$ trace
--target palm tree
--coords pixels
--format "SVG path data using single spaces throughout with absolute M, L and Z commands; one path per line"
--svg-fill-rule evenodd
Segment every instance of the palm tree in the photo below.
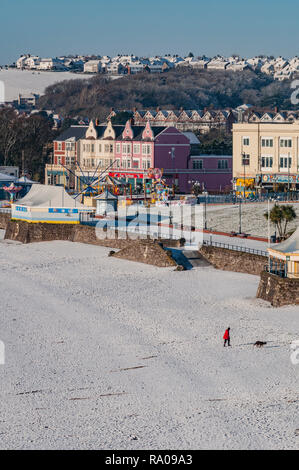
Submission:
M 297 217 L 295 210 L 293 206 L 285 205 L 281 205 L 275 204 L 273 208 L 271 209 L 270 214 L 270 220 L 275 226 L 278 232 L 280 238 L 286 238 L 287 232 L 287 227 L 289 223 Z M 267 220 L 268 218 L 268 211 L 264 215 Z

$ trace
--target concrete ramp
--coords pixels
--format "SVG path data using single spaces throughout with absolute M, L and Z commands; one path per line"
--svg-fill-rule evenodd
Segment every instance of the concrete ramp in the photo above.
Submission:
M 194 268 L 202 267 L 206 267 L 210 266 L 210 263 L 204 258 L 201 255 L 198 250 L 188 250 L 180 249 L 168 248 L 168 250 L 171 250 L 173 259 L 177 262 L 177 264 L 182 266 L 187 270 Z
M 194 251 L 188 250 L 183 250 L 182 253 L 191 265 L 193 267 L 206 267 L 210 266 L 210 264 L 206 259 L 202 257 L 198 250 Z

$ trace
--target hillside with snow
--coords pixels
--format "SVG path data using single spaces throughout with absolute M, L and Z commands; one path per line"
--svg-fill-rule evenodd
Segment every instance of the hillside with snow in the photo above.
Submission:
M 90 75 L 79 74 L 67 72 L 52 72 L 43 71 L 39 72 L 37 71 L 10 69 L 8 70 L 0 69 L 0 80 L 5 84 L 5 101 L 11 101 L 18 98 L 19 94 L 27 95 L 31 93 L 43 94 L 46 87 L 60 81 L 75 79 L 83 79 L 90 78 Z

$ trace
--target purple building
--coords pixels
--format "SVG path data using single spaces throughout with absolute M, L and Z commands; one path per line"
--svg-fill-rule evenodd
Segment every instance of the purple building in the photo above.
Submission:
M 209 191 L 222 191 L 231 188 L 232 172 L 232 156 L 200 155 L 200 142 L 192 132 L 182 132 L 174 127 L 151 127 L 149 121 L 145 126 L 135 126 L 128 120 L 121 134 L 115 141 L 115 156 L 116 162 L 114 169 L 110 172 L 111 176 L 124 178 L 134 184 L 141 183 L 147 178 L 148 171 L 152 168 L 159 168 L 163 170 L 163 177 L 169 186 L 175 184 L 183 194 L 190 192 L 195 181 L 201 184 L 202 189 Z

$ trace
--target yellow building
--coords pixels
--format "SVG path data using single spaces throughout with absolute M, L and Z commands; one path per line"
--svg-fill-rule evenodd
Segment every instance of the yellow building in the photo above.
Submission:
M 296 231 L 288 239 L 281 243 L 270 247 L 268 250 L 270 259 L 269 264 L 270 268 L 270 272 L 283 274 L 285 277 L 294 278 L 299 278 L 299 228 L 298 227 Z
M 286 189 L 299 189 L 299 121 L 289 123 L 269 122 L 250 122 L 233 124 L 233 177 L 235 189 L 238 181 L 240 187 L 240 181 L 245 181 L 245 189 L 252 184 L 252 178 L 254 182 L 255 189 L 262 188 L 280 190 L 284 187 Z

